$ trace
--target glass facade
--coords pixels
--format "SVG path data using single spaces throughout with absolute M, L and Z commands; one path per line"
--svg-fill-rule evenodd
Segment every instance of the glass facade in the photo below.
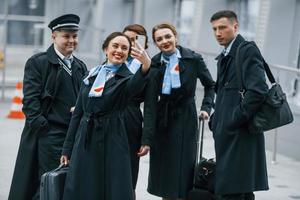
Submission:
M 45 0 L 9 0 L 8 10 L 8 14 L 15 15 L 20 15 L 39 16 L 44 16 L 45 4 Z M 0 0 L 1 3 L 1 1 L 3 2 L 5 0 Z
M 236 12 L 238 16 L 239 20 L 240 28 L 240 32 L 243 36 L 249 40 L 254 40 L 256 35 L 256 27 L 259 14 L 259 6 L 260 0 L 238 0 L 236 6 L 237 4 Z
M 25 21 L 18 21 L 10 20 L 9 22 L 8 20 L 7 39 L 7 43 L 11 45 L 42 45 L 43 39 L 43 35 L 38 28 L 34 25 L 38 23 L 37 22 Z
M 194 17 L 195 11 L 195 1 L 193 0 L 183 0 L 181 3 L 181 8 L 180 13 L 181 15 L 179 20 L 180 22 L 179 32 L 178 36 L 179 34 L 180 43 L 183 45 L 189 46 L 190 44 L 190 38 L 192 30 Z
M 0 36 L 2 41 L 5 32 L 4 21 L 7 20 L 7 27 L 6 32 L 7 36 L 6 37 L 7 45 L 34 45 L 41 46 L 43 41 L 43 35 L 41 30 L 34 24 L 39 24 L 44 22 L 45 8 L 45 0 L 0 0 L 0 5 L 5 5 L 0 7 Z M 4 14 L 6 8 L 7 10 L 7 15 Z M 5 7 L 6 4 L 9 7 L 5 8 Z

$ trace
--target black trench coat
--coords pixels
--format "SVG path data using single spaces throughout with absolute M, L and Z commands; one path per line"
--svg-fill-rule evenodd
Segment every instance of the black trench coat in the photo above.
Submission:
M 62 154 L 71 156 L 70 163 L 70 169 L 66 181 L 64 195 L 64 200 L 94 200 L 98 199 L 109 200 L 133 200 L 133 194 L 130 163 L 130 155 L 126 129 L 124 121 L 124 110 L 132 96 L 141 92 L 147 80 L 147 76 L 143 76 L 140 69 L 133 77 L 124 63 L 117 72 L 115 76 L 106 82 L 102 97 L 93 98 L 89 98 L 88 94 L 94 81 L 95 77 L 90 78 L 90 84 L 87 86 L 83 84 L 69 128 Z
M 130 149 L 131 155 L 131 161 L 132 175 L 133 189 L 135 189 L 137 183 L 139 168 L 139 162 L 140 158 L 137 154 L 141 146 L 141 145 L 145 145 L 152 146 L 152 140 L 154 132 L 153 121 L 155 118 L 155 114 L 154 110 L 156 102 L 155 96 L 153 94 L 153 85 L 151 81 L 147 81 L 147 83 L 142 93 L 137 96 L 133 97 L 130 101 L 124 112 L 125 123 L 127 130 Z M 143 101 L 143 109 L 143 115 L 140 108 L 140 105 Z
M 222 58 L 219 55 L 218 66 L 218 76 L 216 88 L 217 96 L 216 100 L 215 111 L 212 117 L 212 129 L 215 142 L 216 160 L 217 164 L 216 173 L 216 185 L 215 192 L 218 194 L 244 193 L 268 189 L 267 173 L 266 164 L 264 137 L 263 133 L 253 134 L 248 133 L 247 122 L 256 111 L 264 100 L 268 90 L 265 77 L 262 59 L 257 49 L 252 45 L 248 45 L 241 48 L 240 52 L 241 60 L 243 60 L 242 69 L 243 75 L 242 75 L 244 86 L 247 91 L 242 102 L 236 80 L 236 73 L 234 63 L 236 50 L 239 44 L 244 40 L 242 36 L 238 35 L 228 55 Z
M 172 198 L 185 198 L 188 191 L 192 188 L 193 178 L 193 171 L 195 162 L 196 148 L 197 116 L 197 112 L 195 102 L 195 92 L 198 77 L 204 87 L 204 97 L 202 102 L 201 109 L 210 113 L 214 98 L 214 82 L 201 56 L 189 49 L 178 46 L 181 56 L 179 60 L 180 72 L 181 88 L 177 89 L 172 89 L 171 95 L 162 95 L 161 91 L 165 68 L 165 66 L 160 64 L 161 52 L 152 58 L 153 79 L 156 84 L 155 94 L 159 100 L 157 106 L 157 120 L 156 131 L 152 147 L 150 151 L 150 165 L 148 191 L 152 194 L 163 197 Z
M 56 98 L 58 89 L 61 81 L 63 81 L 62 75 L 63 69 L 58 61 L 58 57 L 54 50 L 53 45 L 51 45 L 46 52 L 43 52 L 35 55 L 28 59 L 25 66 L 23 94 L 24 92 L 23 105 L 23 112 L 25 113 L 26 117 L 25 125 L 22 133 L 17 157 L 13 177 L 8 199 L 11 200 L 31 200 L 39 185 L 38 166 L 38 148 L 37 144 L 40 136 L 47 133 L 48 129 L 47 128 L 48 125 L 47 114 Z M 75 57 L 72 66 L 72 74 L 78 85 L 75 85 L 78 94 L 81 81 L 86 71 L 86 66 L 82 61 Z

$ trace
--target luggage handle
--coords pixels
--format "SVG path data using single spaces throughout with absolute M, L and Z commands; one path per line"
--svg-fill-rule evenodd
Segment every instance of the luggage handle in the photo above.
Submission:
M 202 158 L 203 150 L 203 146 L 204 130 L 204 126 L 205 120 L 201 117 L 203 116 L 199 116 L 197 133 L 197 144 L 196 161 L 195 166 L 199 163 Z
M 56 172 L 65 167 L 67 167 L 67 165 L 64 165 L 63 163 L 61 164 L 56 168 L 52 171 L 55 172 Z
M 202 153 L 203 155 L 203 145 L 204 131 L 205 119 L 201 116 L 199 116 L 198 126 L 197 131 L 197 145 L 196 160 L 194 169 L 194 173 L 193 188 L 195 188 L 195 186 L 197 174 L 198 165 L 203 161 L 206 162 L 214 162 L 213 159 L 209 159 L 203 158 Z M 214 171 L 208 171 L 210 170 L 203 167 L 205 166 L 201 166 L 204 171 L 206 171 L 207 175 L 212 173 Z
M 199 116 L 198 119 L 197 137 L 197 143 L 196 160 L 194 168 L 194 173 L 193 182 L 195 186 L 196 176 L 197 171 L 196 173 L 197 166 L 200 162 L 202 158 L 203 146 L 204 129 L 204 125 L 205 121 L 202 116 Z M 200 130 L 201 128 L 201 132 Z

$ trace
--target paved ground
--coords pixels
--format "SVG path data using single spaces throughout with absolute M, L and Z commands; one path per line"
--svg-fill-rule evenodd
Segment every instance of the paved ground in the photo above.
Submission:
M 272 156 L 271 152 L 267 151 L 267 156 L 270 190 L 265 192 L 260 192 L 256 193 L 256 200 L 291 200 L 300 199 L 300 162 L 285 156 L 277 155 L 277 164 L 271 164 Z M 17 151 L 19 143 L 21 131 L 24 124 L 24 120 L 17 120 L 7 119 L 6 116 L 8 114 L 10 106 L 10 102 L 0 102 L 0 178 L 0 200 L 6 200 L 7 198 Z M 141 161 L 140 166 L 140 173 L 137 188 L 137 200 L 158 200 L 159 198 L 147 193 L 146 189 L 147 185 L 148 161 L 148 157 L 144 157 Z M 210 132 L 206 129 L 206 136 L 204 142 L 204 151 L 206 157 L 211 157 L 214 155 L 213 146 L 213 141 Z

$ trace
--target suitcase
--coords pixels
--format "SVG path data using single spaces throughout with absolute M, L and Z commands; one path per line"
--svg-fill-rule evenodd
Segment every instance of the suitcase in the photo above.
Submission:
M 215 172 L 215 162 L 211 159 L 206 159 L 202 157 L 203 146 L 204 126 L 205 121 L 200 117 L 199 118 L 198 128 L 197 143 L 197 149 L 195 166 L 194 171 L 194 176 L 193 189 L 188 193 L 187 200 L 214 200 L 215 198 L 214 191 L 213 193 L 214 186 L 215 176 L 214 178 Z
M 69 168 L 67 166 L 61 165 L 59 167 L 51 171 L 44 173 L 41 178 L 40 189 L 40 200 L 61 200 L 63 197 L 64 188 L 66 176 L 67 172 Z
M 189 192 L 187 198 L 187 200 L 213 200 L 215 199 L 214 194 L 209 191 L 204 189 L 199 189 L 195 188 Z

